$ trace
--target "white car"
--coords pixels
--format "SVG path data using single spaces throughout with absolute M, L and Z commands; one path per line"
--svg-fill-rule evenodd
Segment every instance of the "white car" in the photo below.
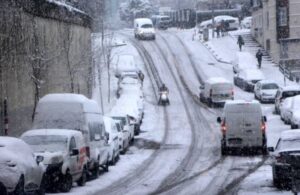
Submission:
M 261 80 L 255 84 L 254 91 L 254 95 L 255 99 L 258 99 L 261 103 L 265 102 L 269 102 L 273 103 L 275 101 L 275 97 L 276 93 L 279 88 L 278 84 L 274 81 L 268 80 Z
M 128 132 L 125 128 L 124 130 L 124 124 L 123 126 L 122 121 L 113 119 L 114 121 L 115 122 L 119 137 L 119 145 L 120 153 L 123 154 L 125 153 L 128 148 L 130 144 L 130 137 L 129 130 Z
M 278 90 L 275 97 L 275 112 L 278 114 L 280 114 L 281 107 L 284 99 L 298 95 L 300 95 L 300 87 L 298 86 L 286 86 L 279 89 Z
M 44 160 L 43 161 L 46 167 L 46 177 L 47 185 L 46 187 L 50 189 L 57 188 L 64 192 L 68 192 L 71 190 L 73 182 L 75 182 L 80 186 L 84 186 L 86 182 L 87 178 L 88 171 L 87 166 L 88 158 L 86 152 L 86 146 L 84 142 L 84 138 L 81 132 L 74 130 L 52 129 L 39 129 L 37 130 L 30 130 L 22 134 L 21 139 L 25 141 L 33 150 L 36 155 L 43 156 Z
M 120 151 L 119 144 L 119 133 L 117 129 L 116 125 L 113 119 L 109 117 L 103 117 L 104 124 L 105 126 L 105 130 L 109 135 L 108 144 L 110 145 L 109 150 L 109 160 L 111 165 L 115 165 L 115 164 L 119 158 Z
M 281 117 L 281 118 L 285 123 L 286 124 L 291 124 L 291 122 L 293 115 L 294 112 L 300 109 L 300 95 L 288 98 L 285 99 L 281 107 L 280 113 Z
M 2 194 L 10 193 L 15 194 L 24 194 L 30 192 L 36 192 L 39 194 L 45 194 L 45 185 L 44 172 L 45 168 L 42 162 L 44 157 L 39 156 L 35 156 L 32 150 L 25 142 L 20 139 L 11 137 L 4 137 L 0 136 L 0 189 L 3 193 Z
M 252 17 L 251 16 L 249 17 L 245 17 L 241 22 L 242 27 L 247 29 L 251 29 L 252 25 Z
M 134 34 L 135 38 L 139 39 L 148 39 L 155 40 L 155 30 L 151 19 L 147 18 L 138 18 L 134 20 Z
M 247 69 L 241 71 L 237 74 L 234 77 L 234 83 L 237 87 L 238 86 L 244 90 L 247 91 L 253 92 L 255 84 L 259 81 L 262 80 L 266 79 L 265 78 L 263 74 L 260 70 L 256 69 Z

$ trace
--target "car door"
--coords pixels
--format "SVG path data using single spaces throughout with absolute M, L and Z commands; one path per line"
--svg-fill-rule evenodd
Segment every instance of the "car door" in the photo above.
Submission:
M 100 151 L 100 163 L 101 165 L 105 164 L 108 158 L 109 152 L 109 147 L 108 140 L 106 136 L 106 134 L 105 127 L 103 123 L 98 123 L 98 126 L 100 130 L 100 139 L 99 143 L 100 149 L 99 147 Z
M 73 154 L 73 150 L 76 150 L 77 148 L 75 139 L 73 136 L 70 138 L 69 149 L 69 160 L 70 158 L 69 165 L 71 175 L 73 175 L 77 174 L 80 168 L 78 165 L 79 163 L 79 154 Z

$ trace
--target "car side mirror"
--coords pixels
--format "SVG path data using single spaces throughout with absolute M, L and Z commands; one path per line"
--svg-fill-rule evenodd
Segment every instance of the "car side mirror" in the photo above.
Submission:
M 264 116 L 263 117 L 264 122 L 267 122 L 267 118 L 268 117 Z
M 70 155 L 72 156 L 76 156 L 79 155 L 79 150 L 78 149 L 74 149 L 72 150 Z
M 95 134 L 94 139 L 96 141 L 100 141 L 101 139 L 101 138 L 100 134 Z
M 268 147 L 268 151 L 270 152 L 274 152 L 274 147 Z
M 44 159 L 44 157 L 42 156 L 37 156 L 36 159 L 36 163 L 39 165 Z
M 221 117 L 217 117 L 217 122 L 219 123 L 223 122 L 222 121 Z

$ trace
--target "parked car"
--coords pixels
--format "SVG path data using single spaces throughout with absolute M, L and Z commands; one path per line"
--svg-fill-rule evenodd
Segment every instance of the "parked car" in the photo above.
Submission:
M 251 29 L 252 25 L 252 17 L 251 16 L 249 17 L 245 17 L 241 22 L 242 27 L 247 29 Z
M 109 152 L 108 138 L 105 132 L 101 111 L 97 102 L 89 99 L 82 95 L 76 94 L 49 94 L 40 99 L 38 103 L 33 124 L 33 129 L 71 129 L 80 131 L 83 134 L 87 152 L 89 159 L 88 165 L 89 177 L 94 178 L 98 177 L 99 171 L 99 167 L 102 167 L 104 171 L 108 171 L 109 165 L 109 157 L 108 150 Z
M 261 80 L 255 84 L 254 91 L 254 95 L 255 99 L 258 99 L 261 103 L 268 102 L 274 103 L 275 99 L 275 97 L 276 93 L 279 88 L 279 86 L 275 81 L 267 80 Z
M 120 55 L 119 54 L 118 59 L 115 69 L 115 75 L 118 79 L 119 78 L 122 76 L 122 72 L 124 75 L 124 72 L 137 72 L 140 70 L 137 67 L 136 62 L 135 64 L 134 56 L 130 55 Z
M 232 100 L 234 101 L 226 101 L 223 112 L 222 117 L 218 117 L 217 122 L 221 124 L 222 137 L 221 142 L 221 151 L 222 155 L 226 155 L 230 151 L 236 149 L 242 150 L 240 149 L 261 150 L 265 155 L 267 152 L 266 121 L 267 121 L 266 117 L 262 115 L 262 109 L 260 103 L 256 101 Z
M 34 156 L 32 149 L 23 141 L 17 138 L 0 136 L 0 173 L 0 186 L 2 186 L 1 192 L 11 194 L 22 194 L 35 192 L 38 194 L 45 194 L 45 189 L 44 166 L 42 162 L 44 157 L 40 156 Z
M 115 164 L 119 158 L 120 151 L 119 142 L 119 133 L 115 122 L 112 118 L 108 117 L 103 117 L 105 128 L 106 132 L 109 134 L 109 138 L 108 143 L 110 145 L 109 156 L 109 160 L 111 165 L 115 165 Z
M 281 110 L 282 103 L 286 98 L 291 97 L 298 95 L 300 95 L 300 87 L 298 86 L 287 86 L 283 87 L 280 87 L 277 91 L 277 92 L 275 96 L 275 113 L 280 114 L 280 110 Z
M 53 129 L 39 129 L 37 130 L 30 130 L 22 134 L 21 139 L 30 145 L 36 156 L 43 156 L 43 162 L 46 167 L 46 188 L 49 189 L 57 188 L 64 192 L 68 192 L 71 190 L 73 182 L 75 182 L 80 186 L 84 186 L 86 182 L 88 172 L 87 168 L 88 158 L 86 152 L 86 147 L 82 133 L 78 131 L 73 130 Z
M 127 150 L 130 144 L 130 135 L 128 130 L 124 129 L 124 125 L 123 125 L 122 121 L 113 119 L 116 125 L 117 130 L 119 135 L 118 138 L 119 136 L 119 144 L 120 154 L 125 154 L 126 150 Z
M 291 122 L 293 115 L 294 112 L 300 109 L 300 95 L 298 95 L 293 97 L 287 98 L 285 99 L 281 107 L 280 113 L 281 117 L 285 124 L 291 124 Z
M 291 129 L 296 129 L 300 128 L 300 110 L 295 110 L 293 113 L 291 121 Z
M 256 69 L 247 69 L 241 71 L 237 74 L 234 77 L 234 84 L 239 87 L 246 91 L 253 92 L 255 84 L 259 81 L 262 80 L 266 79 L 265 78 L 263 74 L 260 70 Z
M 232 83 L 225 79 L 221 77 L 212 77 L 205 81 L 203 86 L 200 87 L 200 101 L 203 102 L 207 103 L 210 107 L 214 105 L 219 105 L 224 106 L 225 102 L 228 100 L 233 100 L 234 98 L 234 87 Z
M 257 59 L 251 53 L 247 52 L 237 52 L 236 55 L 235 59 L 232 62 L 233 68 L 233 72 L 236 74 L 240 72 L 242 70 L 251 69 L 255 69 L 257 65 Z
M 150 39 L 155 40 L 155 30 L 152 22 L 151 19 L 147 18 L 138 18 L 134 20 L 134 34 L 135 38 L 140 39 Z
M 126 132 L 124 131 L 128 132 L 129 136 L 128 139 L 128 143 L 132 143 L 134 139 L 134 125 L 130 120 L 130 116 L 127 114 L 123 112 L 119 111 L 117 107 L 113 107 L 112 112 L 111 110 L 110 117 L 111 117 L 115 120 L 120 121 L 123 127 L 123 131 Z M 126 148 L 125 145 L 125 140 L 122 148 Z
M 271 156 L 272 162 L 273 183 L 275 187 L 290 186 L 291 184 L 291 166 L 295 165 L 300 164 L 299 151 L 300 153 L 300 130 L 290 130 L 286 131 L 283 131 L 276 145 L 275 149 L 272 147 L 268 148 L 270 152 L 272 152 Z

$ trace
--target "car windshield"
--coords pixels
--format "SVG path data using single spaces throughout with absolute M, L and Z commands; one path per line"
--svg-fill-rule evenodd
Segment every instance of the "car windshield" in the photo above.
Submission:
M 140 27 L 142 28 L 153 28 L 152 24 L 145 24 Z
M 32 136 L 26 136 L 22 138 L 28 145 L 30 145 L 34 152 L 44 152 L 48 151 L 49 152 L 66 151 L 67 149 L 68 138 L 67 136 L 59 135 L 36 135 Z
M 120 121 L 122 126 L 125 126 L 126 124 L 126 118 L 124 117 L 111 117 L 115 120 Z
M 266 84 L 262 85 L 262 89 L 267 90 L 274 90 L 279 88 L 277 84 L 273 83 L 269 83 L 271 84 Z
M 278 145 L 278 149 L 281 150 L 300 150 L 300 139 L 295 139 L 297 138 L 293 139 L 281 140 L 279 144 Z

